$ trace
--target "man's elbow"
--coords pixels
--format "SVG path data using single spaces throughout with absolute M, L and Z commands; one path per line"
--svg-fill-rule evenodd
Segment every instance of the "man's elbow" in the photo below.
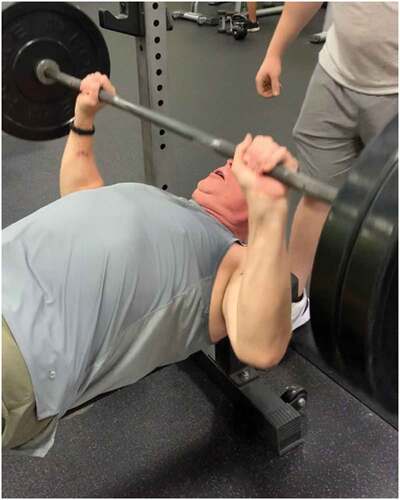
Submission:
M 266 353 L 262 355 L 253 356 L 253 362 L 246 363 L 254 367 L 259 370 L 267 370 L 272 368 L 278 365 L 284 356 L 285 351 L 281 352 L 274 352 Z
M 241 362 L 260 370 L 265 370 L 270 369 L 278 365 L 284 356 L 286 352 L 287 346 L 284 348 L 276 348 L 250 349 L 246 346 L 240 347 L 236 346 L 234 349 L 236 355 Z

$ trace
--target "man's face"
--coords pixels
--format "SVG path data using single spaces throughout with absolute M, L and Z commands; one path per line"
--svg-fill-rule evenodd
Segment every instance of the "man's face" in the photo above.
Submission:
M 232 171 L 232 160 L 228 160 L 224 166 L 218 168 L 210 173 L 206 178 L 201 180 L 196 188 L 206 195 L 212 195 L 217 196 L 221 199 L 225 199 L 230 204 L 232 204 L 232 208 L 241 207 L 243 203 L 246 203 L 245 198 L 238 182 Z
M 210 173 L 207 177 L 199 182 L 197 188 L 192 194 L 192 198 L 212 215 L 225 225 L 238 237 L 244 242 L 247 238 L 247 221 L 248 217 L 247 206 L 247 202 L 238 182 L 232 171 L 232 160 L 228 160 L 226 164 Z

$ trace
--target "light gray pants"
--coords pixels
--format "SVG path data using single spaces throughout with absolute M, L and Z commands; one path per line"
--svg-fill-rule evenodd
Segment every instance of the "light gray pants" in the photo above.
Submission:
M 301 171 L 315 178 L 328 182 L 332 185 L 340 187 L 344 181 L 348 172 L 363 148 L 374 136 L 378 134 L 395 115 L 398 109 L 398 94 L 382 95 L 374 95 L 362 94 L 343 87 L 337 83 L 317 64 L 309 84 L 299 117 L 293 131 L 293 135 L 297 148 L 297 155 Z

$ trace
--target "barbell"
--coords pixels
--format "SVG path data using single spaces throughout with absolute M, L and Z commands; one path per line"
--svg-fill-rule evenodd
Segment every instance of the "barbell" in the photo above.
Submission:
M 341 190 L 300 173 L 295 173 L 279 165 L 268 175 L 309 196 L 330 204 L 331 210 L 321 235 L 313 270 L 311 285 L 311 311 L 314 336 L 324 358 L 392 411 L 397 409 L 397 338 L 397 280 L 395 276 L 397 265 L 397 117 L 375 141 L 366 147 Z M 75 97 L 80 88 L 81 78 L 95 71 L 110 75 L 110 61 L 107 46 L 100 31 L 90 18 L 71 4 L 59 2 L 18 2 L 7 7 L 2 14 L 2 60 L 3 82 L 2 105 L 3 131 L 26 140 L 48 140 L 66 135 L 73 120 Z M 224 157 L 232 158 L 235 150 L 234 144 L 157 112 L 101 90 L 98 98 L 103 102 L 176 133 L 180 136 L 204 145 Z M 386 368 L 390 358 L 390 369 Z
M 73 120 L 75 95 L 72 91 L 79 92 L 82 77 L 91 72 L 99 71 L 110 76 L 110 61 L 107 47 L 101 33 L 93 22 L 80 11 L 68 3 L 18 2 L 3 11 L 3 130 L 15 136 L 30 140 L 46 140 L 64 136 L 69 132 L 69 124 Z M 99 95 L 100 101 L 171 131 L 185 138 L 207 146 L 223 157 L 233 158 L 235 145 L 225 140 L 210 135 L 203 131 L 157 112 L 108 93 L 102 90 Z M 314 179 L 278 166 L 270 175 L 286 184 L 313 197 L 332 203 L 338 193 L 335 189 Z

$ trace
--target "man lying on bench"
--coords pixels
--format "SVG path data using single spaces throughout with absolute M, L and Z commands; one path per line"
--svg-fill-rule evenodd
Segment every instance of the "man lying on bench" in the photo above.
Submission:
M 276 180 L 260 175 L 281 162 L 294 171 L 298 165 L 287 150 L 268 137 L 245 138 L 236 148 L 235 157 L 199 183 L 190 200 L 175 196 L 150 185 L 127 183 L 105 186 L 97 167 L 93 151 L 94 116 L 102 106 L 98 101 L 99 88 L 116 93 L 107 77 L 96 73 L 84 78 L 76 104 L 75 120 L 63 154 L 60 175 L 61 198 L 3 230 L 3 384 L 2 401 L 3 447 L 34 456 L 44 456 L 52 446 L 59 419 L 68 411 L 102 394 L 135 382 L 158 367 L 181 360 L 228 335 L 236 355 L 245 363 L 264 369 L 276 365 L 285 354 L 291 335 L 291 294 L 289 263 L 285 239 L 288 205 L 286 188 Z M 292 307 L 292 319 L 299 327 L 306 304 L 304 299 Z

